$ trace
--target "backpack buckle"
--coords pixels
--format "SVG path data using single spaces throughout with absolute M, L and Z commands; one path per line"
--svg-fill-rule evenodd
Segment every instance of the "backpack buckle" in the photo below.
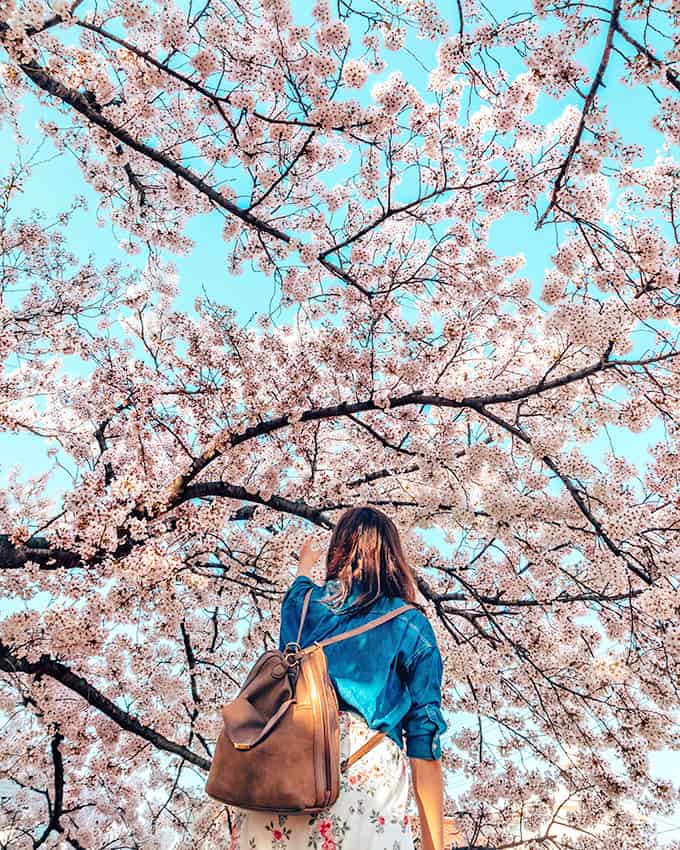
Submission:
M 289 641 L 285 646 L 283 652 L 284 658 L 289 668 L 292 668 L 299 665 L 299 659 L 297 656 L 300 649 L 300 644 L 294 641 Z M 293 649 L 289 649 L 289 647 L 297 647 L 297 650 Z

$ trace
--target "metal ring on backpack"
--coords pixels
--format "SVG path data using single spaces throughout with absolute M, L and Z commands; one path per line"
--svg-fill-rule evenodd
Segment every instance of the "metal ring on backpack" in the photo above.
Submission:
M 284 658 L 289 668 L 289 669 L 299 665 L 299 659 L 297 655 L 300 649 L 300 644 L 294 641 L 289 641 L 285 646 L 283 652 Z M 288 648 L 291 646 L 296 646 L 298 650 L 292 650 Z

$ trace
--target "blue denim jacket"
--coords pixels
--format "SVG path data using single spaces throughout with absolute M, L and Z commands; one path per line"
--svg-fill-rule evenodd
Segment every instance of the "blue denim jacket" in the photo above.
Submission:
M 417 609 L 412 609 L 366 632 L 324 647 L 329 675 L 336 689 L 340 710 L 354 710 L 361 714 L 371 728 L 383 731 L 404 750 L 403 737 L 406 733 L 406 755 L 426 759 L 439 759 L 441 755 L 440 735 L 449 727 L 441 712 L 442 660 L 433 629 L 427 617 Z M 286 591 L 282 600 L 279 650 L 283 650 L 287 642 L 296 640 L 304 596 L 309 587 L 313 590 L 300 641 L 302 647 L 375 619 L 381 614 L 405 604 L 403 599 L 383 596 L 377 599 L 369 609 L 349 616 L 336 613 L 318 600 L 337 590 L 338 584 L 334 579 L 319 586 L 306 576 L 298 575 Z M 363 588 L 356 581 L 345 608 Z

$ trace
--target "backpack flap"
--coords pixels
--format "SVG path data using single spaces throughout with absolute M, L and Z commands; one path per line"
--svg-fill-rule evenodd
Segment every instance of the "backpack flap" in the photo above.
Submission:
M 248 749 L 255 746 L 272 730 L 295 701 L 294 680 L 287 672 L 287 665 L 281 652 L 274 650 L 263 654 L 252 670 L 242 689 L 234 700 L 224 706 L 221 712 L 226 734 L 236 749 Z

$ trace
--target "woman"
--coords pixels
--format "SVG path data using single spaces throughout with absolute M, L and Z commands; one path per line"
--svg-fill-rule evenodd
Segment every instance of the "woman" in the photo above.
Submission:
M 340 756 L 344 759 L 379 729 L 388 734 L 341 775 L 340 793 L 334 804 L 317 814 L 282 814 L 234 809 L 231 850 L 414 850 L 407 810 L 409 792 L 408 769 L 409 762 L 421 828 L 422 850 L 443 850 L 443 784 L 440 736 L 448 727 L 441 714 L 442 663 L 433 628 L 416 599 L 416 582 L 404 555 L 396 525 L 382 511 L 366 506 L 346 510 L 333 530 L 326 557 L 326 580 L 322 587 L 311 582 L 311 570 L 321 554 L 308 540 L 302 545 L 298 573 L 282 600 L 279 650 L 296 638 L 305 592 L 313 589 L 299 644 L 303 647 L 377 618 L 380 614 L 409 602 L 417 607 L 372 629 L 325 647 L 329 675 L 337 691 L 340 714 Z M 407 738 L 404 751 L 402 730 Z

